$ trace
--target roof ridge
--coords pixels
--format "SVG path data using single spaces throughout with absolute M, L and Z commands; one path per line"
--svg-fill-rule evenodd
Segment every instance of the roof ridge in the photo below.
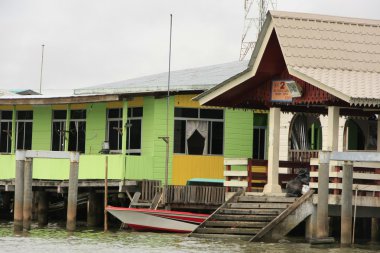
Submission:
M 317 14 L 311 13 L 293 12 L 283 11 L 275 11 L 271 10 L 269 11 L 271 15 L 271 16 L 276 18 L 297 19 L 305 19 L 311 21 L 316 21 L 327 22 L 347 24 L 352 24 L 368 26 L 379 27 L 380 29 L 380 20 L 374 19 L 370 19 L 356 18 L 340 16 L 328 15 Z

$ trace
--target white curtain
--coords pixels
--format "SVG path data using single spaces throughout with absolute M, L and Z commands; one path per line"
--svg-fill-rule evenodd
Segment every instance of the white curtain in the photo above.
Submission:
M 204 142 L 203 155 L 206 155 L 207 153 L 208 133 L 208 122 L 204 121 L 188 120 L 186 126 L 186 155 L 188 152 L 188 147 L 187 143 L 189 138 L 193 135 L 195 131 L 198 131 L 199 133 L 205 140 Z

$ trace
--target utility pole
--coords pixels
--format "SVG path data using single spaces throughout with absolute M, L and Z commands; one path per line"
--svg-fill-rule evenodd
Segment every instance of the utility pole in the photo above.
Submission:
M 44 53 L 44 49 L 45 45 L 43 43 L 42 45 L 42 55 L 41 64 L 40 79 L 39 93 L 42 94 L 42 83 L 43 69 Z

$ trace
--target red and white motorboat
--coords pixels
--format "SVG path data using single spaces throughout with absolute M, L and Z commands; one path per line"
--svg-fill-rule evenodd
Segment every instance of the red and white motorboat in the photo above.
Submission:
M 126 224 L 133 229 L 137 231 L 167 232 L 186 233 L 192 232 L 196 227 L 206 219 L 209 215 L 205 214 L 201 214 L 188 212 L 182 212 L 162 210 L 155 210 L 143 208 L 133 208 L 115 207 L 109 206 L 105 209 L 117 218 L 122 222 Z

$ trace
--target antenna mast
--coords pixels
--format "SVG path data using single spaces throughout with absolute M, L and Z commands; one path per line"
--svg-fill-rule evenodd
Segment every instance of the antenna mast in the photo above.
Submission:
M 275 10 L 277 7 L 277 0 L 244 0 L 244 25 L 241 43 L 240 56 L 238 60 L 243 61 L 247 54 L 251 54 L 254 47 L 260 31 L 265 21 L 267 10 Z

